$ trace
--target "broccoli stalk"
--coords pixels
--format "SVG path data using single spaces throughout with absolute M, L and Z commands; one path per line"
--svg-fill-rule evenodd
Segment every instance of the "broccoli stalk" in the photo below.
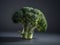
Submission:
M 22 31 L 20 31 L 20 32 L 23 38 L 28 39 L 32 39 L 34 31 L 34 30 L 36 27 L 37 26 L 31 27 L 31 26 L 26 24 L 26 26 L 25 24 Z
M 23 24 L 23 30 L 21 31 L 20 32 L 22 36 L 22 38 L 27 39 L 32 39 L 33 37 L 34 30 L 36 29 L 41 32 L 45 32 L 47 28 L 47 23 L 46 19 L 44 15 L 39 9 L 35 9 L 31 7 L 24 7 L 14 13 L 12 19 L 14 23 L 19 23 Z

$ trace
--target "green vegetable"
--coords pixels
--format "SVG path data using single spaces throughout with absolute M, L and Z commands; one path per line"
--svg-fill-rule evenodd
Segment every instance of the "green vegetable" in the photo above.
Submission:
M 34 30 L 37 29 L 37 31 L 44 32 L 47 30 L 47 23 L 46 19 L 44 15 L 39 9 L 35 9 L 31 7 L 24 7 L 14 13 L 12 19 L 14 23 L 19 23 L 23 24 L 23 30 L 21 31 L 20 32 L 22 36 L 22 38 L 28 39 L 32 39 L 33 37 Z

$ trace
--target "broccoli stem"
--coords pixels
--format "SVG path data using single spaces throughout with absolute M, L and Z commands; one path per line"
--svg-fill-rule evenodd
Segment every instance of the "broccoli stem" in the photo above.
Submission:
M 34 30 L 36 27 L 37 26 L 35 26 L 31 28 L 28 26 L 24 26 L 23 30 L 22 31 L 22 38 L 27 39 L 32 39 L 33 38 Z

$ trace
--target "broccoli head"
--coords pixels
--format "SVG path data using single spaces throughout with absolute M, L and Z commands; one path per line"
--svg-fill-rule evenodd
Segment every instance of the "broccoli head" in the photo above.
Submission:
M 45 32 L 47 29 L 47 22 L 45 17 L 43 13 L 42 11 L 41 13 L 41 10 L 30 7 L 24 7 L 14 13 L 12 19 L 14 23 L 19 23 L 23 24 L 23 28 L 22 32 L 20 32 L 23 38 L 28 39 L 32 39 L 33 35 L 34 29 L 36 29 L 41 32 Z

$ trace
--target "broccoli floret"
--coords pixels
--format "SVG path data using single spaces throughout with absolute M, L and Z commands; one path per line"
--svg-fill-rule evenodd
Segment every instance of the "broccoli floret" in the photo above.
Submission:
M 44 15 L 41 11 L 41 10 L 30 7 L 24 7 L 14 13 L 12 19 L 14 23 L 19 23 L 23 24 L 23 29 L 21 33 L 22 34 L 22 38 L 28 39 L 32 39 L 33 35 L 35 29 L 37 29 L 37 31 L 44 32 L 47 30 L 47 23 L 46 19 Z

